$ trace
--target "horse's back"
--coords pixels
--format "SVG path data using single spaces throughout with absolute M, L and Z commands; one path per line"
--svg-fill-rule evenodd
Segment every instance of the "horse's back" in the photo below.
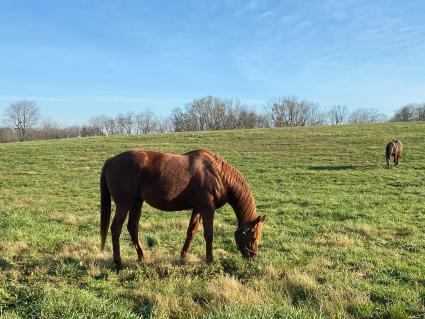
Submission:
M 197 150 L 182 154 L 169 154 L 135 149 L 117 155 L 106 161 L 108 186 L 115 201 L 129 202 L 136 197 L 140 197 L 152 206 L 162 210 L 181 210 L 191 208 L 195 205 L 202 205 L 202 201 L 207 201 L 213 190 L 219 183 L 207 158 L 211 153 L 205 150 Z

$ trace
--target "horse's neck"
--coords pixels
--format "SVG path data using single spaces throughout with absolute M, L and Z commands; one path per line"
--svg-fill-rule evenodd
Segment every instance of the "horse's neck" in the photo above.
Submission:
M 212 161 L 213 165 L 218 171 L 220 174 L 224 184 L 226 186 L 228 198 L 228 202 L 232 207 L 236 215 L 238 222 L 238 227 L 248 222 L 253 221 L 257 217 L 256 212 L 256 207 L 253 195 L 247 183 L 239 171 L 225 161 L 215 156 Z
M 242 226 L 248 222 L 253 221 L 257 217 L 256 212 L 256 208 L 254 199 L 252 193 L 247 185 L 229 186 L 229 197 L 230 198 L 229 203 L 232 207 L 234 211 L 238 221 L 238 227 Z

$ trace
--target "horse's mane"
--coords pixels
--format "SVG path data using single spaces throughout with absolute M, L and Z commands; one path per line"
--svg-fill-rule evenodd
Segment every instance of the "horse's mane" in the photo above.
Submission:
M 229 192 L 229 203 L 233 208 L 238 216 L 238 220 L 241 222 L 245 221 L 249 221 L 256 217 L 256 207 L 253 194 L 247 182 L 240 172 L 226 161 L 207 150 L 201 150 L 206 155 L 217 172 L 222 179 Z

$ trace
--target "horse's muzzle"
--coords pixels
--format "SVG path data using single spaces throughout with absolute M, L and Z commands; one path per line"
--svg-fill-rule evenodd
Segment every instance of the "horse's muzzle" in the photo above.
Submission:
M 255 260 L 257 256 L 257 252 L 254 251 L 249 249 L 249 248 L 246 247 L 241 250 L 242 256 L 246 259 L 251 260 Z

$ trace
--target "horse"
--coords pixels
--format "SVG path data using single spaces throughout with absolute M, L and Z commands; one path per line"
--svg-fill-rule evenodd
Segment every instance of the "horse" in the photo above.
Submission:
M 100 179 L 101 209 L 100 220 L 101 248 L 102 252 L 105 246 L 111 215 L 111 196 L 116 206 L 115 213 L 111 226 L 113 253 L 113 260 L 118 270 L 122 267 L 119 240 L 123 224 L 129 214 L 127 228 L 140 261 L 144 261 L 144 253 L 138 235 L 138 229 L 142 206 L 144 202 L 155 208 L 165 211 L 173 211 L 192 210 L 185 241 L 179 257 L 184 261 L 187 255 L 188 249 L 201 221 L 203 225 L 206 248 L 206 263 L 213 263 L 213 221 L 215 210 L 229 202 L 235 213 L 238 227 L 234 235 L 237 246 L 243 257 L 252 260 L 256 258 L 262 233 L 262 226 L 265 216 L 257 216 L 255 201 L 251 190 L 241 173 L 227 162 L 206 149 L 195 150 L 182 154 L 171 154 L 139 149 L 134 149 L 119 154 L 106 160 L 103 166 Z
M 395 157 L 394 158 L 394 166 L 397 167 L 399 159 L 403 150 L 403 144 L 398 140 L 391 140 L 386 146 L 386 162 L 387 168 L 390 168 L 390 164 L 391 156 Z

